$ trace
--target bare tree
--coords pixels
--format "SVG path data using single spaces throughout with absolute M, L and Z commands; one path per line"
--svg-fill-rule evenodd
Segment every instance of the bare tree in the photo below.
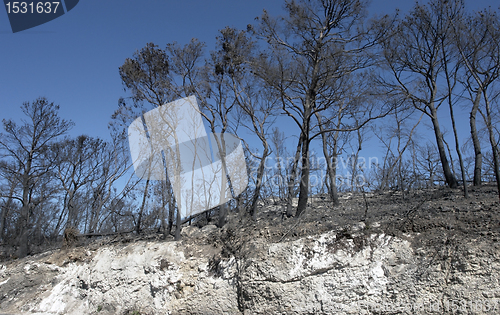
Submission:
M 130 90 L 136 107 L 142 107 L 140 116 L 146 111 L 142 105 L 145 102 L 154 107 L 159 107 L 175 99 L 178 95 L 178 91 L 173 83 L 172 70 L 167 53 L 165 50 L 159 48 L 152 43 L 148 43 L 145 47 L 135 53 L 133 58 L 127 58 L 119 70 L 122 81 L 126 88 Z M 181 218 L 180 211 L 177 211 L 175 238 L 180 240 Z M 144 190 L 142 207 L 145 205 L 145 200 L 149 187 L 148 182 Z M 140 231 L 140 220 L 137 226 Z
M 481 185 L 481 170 L 482 156 L 478 134 L 476 127 L 476 113 L 480 108 L 481 98 L 484 99 L 486 113 L 484 117 L 488 131 L 489 140 L 492 147 L 493 157 L 496 164 L 496 170 L 497 182 L 500 181 L 500 175 L 498 169 L 498 150 L 496 144 L 491 117 L 490 101 L 487 96 L 493 85 L 497 80 L 500 74 L 500 32 L 499 30 L 500 20 L 496 12 L 489 9 L 477 13 L 465 20 L 464 24 L 459 24 L 454 27 L 456 38 L 456 43 L 466 69 L 465 78 L 462 83 L 467 90 L 472 101 L 472 107 L 470 117 L 471 134 L 473 142 L 475 154 L 474 179 L 474 185 Z M 500 194 L 500 183 L 499 185 L 499 196 Z
M 116 205 L 123 204 L 124 199 L 137 184 L 139 181 L 133 181 L 131 175 L 121 190 L 117 190 L 116 183 L 126 175 L 131 166 L 130 154 L 127 146 L 121 141 L 115 138 L 110 142 L 105 144 L 102 150 L 96 152 L 97 156 L 94 158 L 98 161 L 102 161 L 97 169 L 94 169 L 95 177 L 94 175 L 86 190 L 86 197 L 81 201 L 85 203 L 88 210 L 87 218 L 85 222 L 85 229 L 89 233 L 94 233 L 101 230 L 103 224 L 108 218 L 119 214 L 116 209 L 120 208 Z
M 306 209 L 309 190 L 309 148 L 313 137 L 335 130 L 325 129 L 311 136 L 318 122 L 314 120 L 315 116 L 328 109 L 339 100 L 337 93 L 335 81 L 345 75 L 367 67 L 370 60 L 366 53 L 378 36 L 373 34 L 374 28 L 366 29 L 363 24 L 366 2 L 358 0 L 335 0 L 321 1 L 286 1 L 285 6 L 287 16 L 276 19 L 271 17 L 266 11 L 260 19 L 260 24 L 253 28 L 254 34 L 266 43 L 269 50 L 261 53 L 253 62 L 253 72 L 267 84 L 272 87 L 280 94 L 282 111 L 294 121 L 300 130 L 300 134 L 294 168 L 298 165 L 298 159 L 301 158 L 301 169 L 299 199 L 296 215 L 298 216 Z M 325 115 L 320 124 L 327 124 L 330 119 L 335 119 L 335 115 Z M 294 187 L 293 170 L 289 188 Z M 348 130 L 358 129 L 368 121 L 349 129 Z M 288 210 L 291 207 L 289 197 Z M 289 189 L 289 194 L 294 192 Z
M 483 94 L 485 101 L 485 105 L 486 113 L 484 114 L 481 112 L 485 121 L 488 132 L 488 136 L 492 150 L 492 154 L 494 170 L 493 170 L 495 175 L 499 198 L 500 202 L 500 167 L 499 154 L 500 156 L 499 150 L 497 136 L 495 136 L 495 132 L 494 127 L 492 123 L 492 118 L 491 105 L 488 94 L 483 90 Z
M 456 188 L 458 184 L 450 168 L 445 148 L 443 134 L 440 127 L 438 117 L 438 109 L 448 95 L 448 91 L 439 94 L 439 78 L 443 74 L 445 61 L 443 57 L 441 43 L 453 37 L 452 26 L 453 17 L 460 15 L 462 4 L 460 0 L 447 1 L 443 0 L 432 0 L 426 5 L 416 4 L 409 14 L 394 27 L 391 35 L 386 37 L 382 44 L 384 51 L 385 63 L 391 72 L 395 82 L 383 82 L 394 92 L 400 94 L 402 98 L 412 102 L 415 108 L 423 113 L 431 119 L 434 133 L 446 182 L 451 188 Z
M 68 139 L 56 143 L 49 149 L 55 157 L 55 167 L 54 172 L 55 176 L 59 181 L 64 192 L 63 207 L 54 231 L 55 235 L 59 234 L 59 229 L 62 224 L 66 217 L 66 228 L 73 228 L 78 229 L 81 222 L 77 221 L 78 210 L 75 203 L 75 195 L 79 192 L 97 176 L 97 171 L 105 161 L 101 159 L 100 151 L 105 150 L 106 143 L 102 140 L 82 135 L 74 139 Z
M 233 185 L 227 169 L 225 154 L 226 146 L 224 134 L 232 129 L 236 130 L 236 126 L 231 125 L 231 113 L 238 104 L 238 99 L 241 95 L 236 86 L 240 83 L 244 65 L 252 45 L 248 38 L 243 33 L 227 27 L 221 31 L 217 39 L 217 50 L 210 53 L 210 59 L 202 60 L 204 53 L 204 44 L 194 40 L 182 47 L 175 43 L 167 46 L 173 62 L 174 72 L 182 79 L 178 89 L 184 95 L 194 94 L 200 102 L 201 115 L 208 122 L 211 133 L 218 136 L 214 137 L 217 151 L 221 153 L 220 158 L 222 165 L 222 171 L 227 175 L 223 178 L 227 181 L 221 185 L 220 197 L 225 196 L 226 183 L 233 198 L 237 197 L 234 192 Z M 225 224 L 228 210 L 228 203 L 222 203 L 219 207 L 219 228 Z M 238 198 L 238 204 L 242 200 Z
M 443 178 L 439 171 L 439 167 L 440 161 L 438 152 L 434 144 L 428 142 L 423 146 L 419 146 L 416 153 L 418 157 L 417 162 L 419 175 L 426 183 L 426 188 L 433 187 L 436 181 L 441 181 Z
M 234 108 L 235 102 L 230 97 L 229 92 L 228 78 L 216 72 L 216 66 L 221 56 L 217 53 L 212 54 L 212 58 L 207 65 L 202 65 L 204 53 L 204 44 L 194 39 L 189 43 L 183 46 L 176 43 L 168 44 L 165 50 L 159 48 L 151 43 L 136 53 L 133 59 L 128 58 L 119 70 L 125 85 L 132 93 L 132 98 L 139 107 L 145 102 L 155 107 L 159 107 L 174 99 L 195 95 L 200 103 L 200 114 L 207 120 L 217 145 L 219 159 L 223 163 L 220 172 L 225 174 L 222 178 L 223 182 L 220 186 L 220 197 L 225 199 L 227 186 L 232 187 L 227 171 L 225 156 L 226 145 L 224 135 L 229 127 L 229 113 Z M 219 226 L 225 225 L 227 205 L 223 202 L 219 207 Z M 180 238 L 181 215 L 179 209 L 179 200 L 177 200 L 177 226 L 175 234 L 176 240 Z M 181 166 L 179 149 L 175 149 L 173 159 L 180 162 L 175 164 L 175 168 Z M 175 119 L 170 119 L 169 128 L 173 133 L 173 137 L 177 139 L 175 134 L 176 126 L 172 125 Z M 174 186 L 174 191 L 180 192 Z M 192 187 L 191 194 L 195 193 Z M 170 158 L 163 162 L 167 163 Z
M 19 127 L 13 120 L 3 120 L 5 133 L 0 136 L 0 150 L 17 166 L 21 166 L 18 172 L 19 190 L 11 197 L 21 202 L 20 216 L 18 222 L 18 246 L 17 257 L 24 257 L 29 253 L 30 235 L 33 231 L 33 212 L 38 204 L 44 201 L 42 197 L 35 194 L 40 185 L 45 181 L 41 180 L 53 170 L 54 162 L 48 153 L 49 146 L 72 127 L 73 123 L 58 117 L 59 106 L 50 102 L 45 98 L 39 98 L 33 102 L 25 102 L 20 108 L 27 117 Z M 14 164 L 2 164 L 7 167 Z
M 273 99 L 272 93 L 266 93 L 265 89 L 259 89 L 258 85 L 252 86 L 250 81 L 250 84 L 242 88 L 237 94 L 236 99 L 241 110 L 244 114 L 243 126 L 255 133 L 261 142 L 263 147 L 263 151 L 261 156 L 251 154 L 260 161 L 257 170 L 256 186 L 254 192 L 251 202 L 250 211 L 254 221 L 257 215 L 257 203 L 263 183 L 266 159 L 272 152 L 268 140 L 268 129 L 270 125 L 275 119 L 272 115 L 275 110 L 276 98 Z
M 236 30 L 231 28 L 226 28 L 221 31 L 221 35 L 218 39 L 218 45 L 221 49 L 218 51 L 215 65 L 215 72 L 220 76 L 226 76 L 229 80 L 230 90 L 238 107 L 236 115 L 238 116 L 237 122 L 256 135 L 261 143 L 263 148 L 262 155 L 259 156 L 248 150 L 254 157 L 260 160 L 257 172 L 256 185 L 252 199 L 250 202 L 250 211 L 253 219 L 256 219 L 257 211 L 257 202 L 260 196 L 260 192 L 263 185 L 264 169 L 266 159 L 272 152 L 268 140 L 268 130 L 270 125 L 276 120 L 275 115 L 279 96 L 271 89 L 264 84 L 248 71 L 250 56 L 253 47 L 253 43 L 247 36 L 245 32 Z
M 462 156 L 455 119 L 454 110 L 454 105 L 456 105 L 456 101 L 453 96 L 453 92 L 457 84 L 458 74 L 462 66 L 461 59 L 457 54 L 453 40 L 448 40 L 445 36 L 441 40 L 441 49 L 443 61 L 443 71 L 446 79 L 447 97 L 455 143 L 455 147 L 458 156 L 465 198 L 469 198 L 468 191 L 466 173 Z M 455 21 L 464 19 L 459 11 L 454 18 Z M 451 159 L 451 151 L 450 154 L 450 161 L 453 170 L 453 162 Z
M 417 126 L 420 124 L 423 114 L 422 113 L 416 122 L 411 121 L 415 111 L 411 105 L 407 106 L 397 106 L 390 118 L 395 120 L 376 129 L 375 128 L 373 133 L 386 148 L 386 152 L 382 166 L 378 165 L 380 174 L 378 189 L 383 190 L 396 187 L 404 194 L 405 184 L 405 180 L 409 180 L 409 178 L 404 178 L 405 169 L 405 162 L 404 155 L 416 142 L 414 137 Z M 410 123 L 414 124 L 410 129 L 406 126 Z M 396 183 L 391 183 L 391 181 L 396 181 Z M 393 143 L 394 138 L 396 143 Z
M 13 224 L 10 214 L 18 208 L 16 204 L 16 200 L 14 198 L 20 182 L 18 178 L 21 170 L 21 165 L 14 163 L 10 163 L 6 161 L 0 161 L 0 176 L 4 178 L 6 182 L 1 184 L 3 185 L 0 188 L 0 198 L 2 198 L 1 208 L 0 223 L 0 242 L 6 242 L 7 239 L 5 234 L 9 224 Z
M 346 73 L 344 75 L 331 82 L 331 88 L 335 90 L 335 95 L 336 101 L 320 115 L 320 112 L 315 112 L 317 122 L 316 126 L 320 130 L 311 137 L 311 139 L 321 135 L 323 155 L 326 161 L 326 169 L 328 193 L 334 206 L 339 204 L 336 180 L 338 163 L 337 161 L 345 144 L 349 142 L 348 140 L 352 131 L 360 132 L 360 126 L 365 124 L 371 118 L 363 116 L 367 113 L 371 112 L 373 104 L 377 104 L 380 100 L 376 94 L 370 91 L 373 87 L 373 82 L 371 76 L 366 73 L 361 73 L 357 75 Z M 327 119 L 327 117 L 335 117 L 332 119 Z
M 454 23 L 453 27 L 455 38 L 455 43 L 464 65 L 464 73 L 463 77 L 460 81 L 467 91 L 471 102 L 470 122 L 471 136 L 475 154 L 474 175 L 473 184 L 477 186 L 481 185 L 482 154 L 480 141 L 476 124 L 476 116 L 479 109 L 484 92 L 488 92 L 491 87 L 498 77 L 498 39 L 496 39 L 498 31 L 494 31 L 498 24 L 498 17 L 496 13 L 490 10 L 485 11 L 476 13 Z

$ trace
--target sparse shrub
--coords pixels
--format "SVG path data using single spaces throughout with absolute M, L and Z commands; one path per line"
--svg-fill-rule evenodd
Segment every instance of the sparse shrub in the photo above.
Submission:
M 73 227 L 69 227 L 65 229 L 64 234 L 64 238 L 63 247 L 68 248 L 75 246 L 78 242 L 78 240 L 79 230 Z

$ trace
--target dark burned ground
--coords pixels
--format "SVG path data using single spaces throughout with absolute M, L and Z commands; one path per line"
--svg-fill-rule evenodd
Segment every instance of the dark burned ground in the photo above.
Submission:
M 441 187 L 410 192 L 404 195 L 398 192 L 341 194 L 340 204 L 334 207 L 327 199 L 316 196 L 310 199 L 310 204 L 301 217 L 284 217 L 284 205 L 271 201 L 260 206 L 257 220 L 253 221 L 248 214 L 231 212 L 226 225 L 220 230 L 212 224 L 218 220 L 216 216 L 209 222 L 204 222 L 205 215 L 201 215 L 199 220 L 183 227 L 182 239 L 178 248 L 184 252 L 185 258 L 208 257 L 208 271 L 216 276 L 221 274 L 221 261 L 228 261 L 231 255 L 243 262 L 247 258 L 259 260 L 267 260 L 267 251 L 254 250 L 271 243 L 285 242 L 330 232 L 336 233 L 336 240 L 330 249 L 335 251 L 347 243 L 352 244 L 355 251 L 367 245 L 372 234 L 385 234 L 408 240 L 413 248 L 413 259 L 403 262 L 408 266 L 416 264 L 411 274 L 411 279 L 403 280 L 395 276 L 387 286 L 387 291 L 402 299 L 405 293 L 398 294 L 393 292 L 412 292 L 412 287 L 419 287 L 415 292 L 425 292 L 451 300 L 456 299 L 474 289 L 473 298 L 500 299 L 498 288 L 498 274 L 500 258 L 500 206 L 495 185 L 486 184 L 479 188 L 470 187 L 470 199 L 465 199 L 461 190 Z M 0 302 L 8 296 L 35 296 L 40 287 L 48 283 L 55 285 L 57 270 L 53 265 L 64 266 L 72 262 L 90 262 L 101 247 L 111 245 L 122 246 L 128 243 L 143 241 L 152 242 L 172 242 L 174 237 L 146 231 L 142 234 L 126 233 L 98 238 L 79 237 L 79 244 L 72 248 L 51 250 L 26 259 L 12 260 L 2 264 L 9 268 L 12 281 L 3 285 L 0 294 Z M 41 269 L 25 272 L 24 260 L 42 260 Z M 169 268 L 168 260 L 161 260 L 159 269 Z M 351 239 L 353 242 L 343 242 L 342 239 Z
M 443 245 L 460 247 L 475 241 L 484 241 L 491 245 L 486 250 L 490 252 L 500 252 L 500 208 L 496 187 L 490 183 L 479 187 L 470 187 L 469 198 L 465 200 L 462 190 L 439 187 L 433 189 L 417 190 L 402 194 L 398 192 L 366 193 L 345 193 L 340 195 L 340 204 L 335 206 L 323 196 L 315 196 L 311 198 L 307 210 L 298 218 L 294 217 L 288 218 L 284 215 L 284 204 L 270 200 L 259 206 L 257 221 L 252 220 L 248 214 L 229 213 L 228 222 L 221 230 L 212 226 L 208 229 L 201 229 L 208 224 L 214 224 L 216 217 L 210 223 L 203 220 L 193 220 L 192 226 L 185 225 L 182 240 L 187 249 L 197 245 L 210 245 L 219 249 L 230 248 L 233 255 L 247 241 L 260 238 L 270 243 L 282 242 L 332 231 L 336 232 L 339 238 L 353 238 L 355 242 L 362 244 L 364 235 L 380 233 L 401 237 L 411 236 L 414 248 L 433 247 L 437 250 Z M 94 250 L 101 246 L 116 243 L 127 243 L 141 240 L 158 241 L 174 241 L 172 236 L 163 237 L 163 234 L 145 232 L 140 235 L 125 233 L 95 239 L 81 238 L 78 246 L 72 250 L 62 250 L 61 255 L 82 251 L 86 248 Z
M 500 239 L 500 206 L 498 200 L 498 193 L 494 185 L 486 184 L 481 187 L 471 187 L 468 200 L 464 198 L 462 189 L 440 188 L 413 191 L 403 195 L 399 192 L 367 193 L 347 193 L 342 195 L 339 206 L 333 206 L 331 202 L 316 196 L 312 198 L 306 211 L 300 218 L 282 216 L 285 207 L 274 201 L 260 207 L 257 222 L 248 217 L 235 214 L 230 216 L 228 225 L 223 229 L 246 239 L 267 238 L 269 242 L 279 242 L 331 231 L 335 231 L 348 238 L 352 231 L 361 229 L 368 233 L 382 233 L 398 236 L 412 234 L 417 241 L 427 242 L 435 239 L 464 237 L 465 238 L 484 238 L 496 244 Z
M 259 208 L 258 220 L 254 221 L 246 214 L 230 214 L 228 222 L 222 229 L 211 232 L 204 232 L 195 227 L 185 227 L 183 242 L 187 251 L 197 245 L 211 245 L 222 250 L 222 255 L 226 250 L 226 256 L 244 254 L 239 252 L 249 240 L 262 239 L 269 243 L 282 242 L 332 231 L 336 232 L 338 239 L 351 238 L 356 245 L 363 246 L 367 235 L 377 233 L 400 237 L 411 241 L 415 250 L 425 248 L 427 253 L 434 253 L 434 259 L 459 259 L 471 254 L 470 248 L 478 244 L 482 244 L 480 249 L 476 249 L 484 255 L 496 259 L 500 251 L 500 208 L 496 186 L 485 183 L 482 187 L 470 187 L 469 198 L 465 200 L 462 189 L 451 189 L 444 187 L 413 191 L 403 195 L 399 192 L 367 193 L 348 193 L 341 195 L 340 205 L 334 207 L 327 199 L 316 196 L 312 198 L 306 211 L 299 218 L 283 216 L 285 206 L 278 202 L 270 201 Z M 208 223 L 200 221 L 192 224 L 201 227 Z

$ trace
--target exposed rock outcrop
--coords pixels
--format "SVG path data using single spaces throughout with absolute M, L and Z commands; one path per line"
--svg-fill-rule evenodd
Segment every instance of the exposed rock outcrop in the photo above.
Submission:
M 424 314 L 431 313 L 486 314 L 500 299 L 500 252 L 492 249 L 490 244 L 481 244 L 470 240 L 471 244 L 443 244 L 442 250 L 434 253 L 422 248 L 413 249 L 411 236 L 396 237 L 359 230 L 348 233 L 327 233 L 279 243 L 267 243 L 264 238 L 242 244 L 235 255 L 223 246 L 221 251 L 210 244 L 200 245 L 178 242 L 151 242 L 141 241 L 125 245 L 106 246 L 93 251 L 81 248 L 44 255 L 3 265 L 0 270 L 0 306 L 4 313 L 35 312 L 42 314 L 134 314 L 248 314 L 373 314 L 380 311 L 387 311 L 392 314 Z
M 0 313 L 5 314 L 201 314 L 494 314 L 500 314 L 500 207 L 493 190 L 487 186 L 473 190 L 471 199 L 464 200 L 457 191 L 441 190 L 415 192 L 413 196 L 403 198 L 385 193 L 371 196 L 369 200 L 353 195 L 332 210 L 326 201 L 318 201 L 300 219 L 283 217 L 279 204 L 269 205 L 262 208 L 256 221 L 238 214 L 230 214 L 229 222 L 222 230 L 210 224 L 200 228 L 194 224 L 183 229 L 181 241 L 155 239 L 156 235 L 122 236 L 94 241 L 86 245 L 54 251 L 0 264 Z M 359 222 L 365 213 L 369 206 L 368 221 Z

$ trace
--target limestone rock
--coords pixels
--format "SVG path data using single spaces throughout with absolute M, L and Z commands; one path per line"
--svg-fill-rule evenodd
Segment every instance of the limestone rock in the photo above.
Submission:
M 202 245 L 187 241 L 154 242 L 140 241 L 133 243 L 104 246 L 91 252 L 86 248 L 81 248 L 83 259 L 65 260 L 65 264 L 54 264 L 62 260 L 60 251 L 40 257 L 35 256 L 0 265 L 0 308 L 3 313 L 72 314 L 129 314 L 135 311 L 144 314 L 365 314 L 385 313 L 414 314 L 442 313 L 462 307 L 462 314 L 490 314 L 498 312 L 500 295 L 500 254 L 489 245 L 471 239 L 466 251 L 458 251 L 456 246 L 443 245 L 439 252 L 412 247 L 411 236 L 398 237 L 379 233 L 368 234 L 371 230 L 367 229 L 357 235 L 330 232 L 288 241 L 272 243 L 261 237 L 244 244 L 239 252 L 213 251 L 213 245 Z M 213 226 L 201 231 L 195 227 L 183 228 L 184 235 L 213 231 Z M 70 255 L 79 255 L 71 249 Z

